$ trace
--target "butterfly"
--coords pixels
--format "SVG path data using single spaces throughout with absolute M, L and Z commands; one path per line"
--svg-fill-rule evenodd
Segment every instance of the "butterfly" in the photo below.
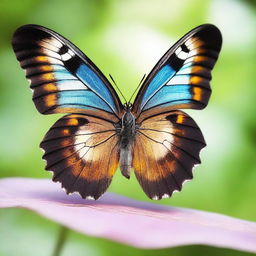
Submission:
M 193 178 L 192 170 L 195 165 L 200 163 L 199 153 L 206 144 L 201 131 L 193 119 L 180 109 L 202 109 L 206 107 L 211 94 L 210 82 L 211 78 L 211 71 L 214 66 L 220 52 L 222 41 L 221 33 L 215 25 L 205 24 L 195 28 L 189 32 L 178 41 L 165 53 L 142 83 L 134 102 L 123 104 L 109 81 L 90 59 L 68 40 L 50 29 L 37 25 L 24 25 L 17 29 L 13 36 L 12 45 L 17 58 L 25 72 L 33 93 L 33 101 L 38 111 L 43 114 L 50 114 L 59 113 L 66 114 L 55 123 L 46 134 L 40 146 L 44 151 L 43 157 L 46 161 L 46 170 L 53 171 L 53 182 L 60 182 L 67 193 L 78 192 L 83 198 L 96 200 L 107 190 L 116 171 L 119 167 L 124 177 L 129 178 L 131 169 L 133 169 L 136 177 L 147 196 L 154 200 L 170 197 L 174 191 L 180 191 L 184 181 Z

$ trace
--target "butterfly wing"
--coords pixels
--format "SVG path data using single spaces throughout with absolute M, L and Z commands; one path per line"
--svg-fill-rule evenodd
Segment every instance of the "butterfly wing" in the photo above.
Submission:
M 197 109 L 202 109 L 207 105 L 211 92 L 210 84 L 211 76 L 211 71 L 217 59 L 221 47 L 222 39 L 220 31 L 214 25 L 206 24 L 194 29 L 187 34 L 171 47 L 159 61 L 150 73 L 143 84 L 136 98 L 133 106 L 133 110 L 139 123 L 144 118 L 162 112 L 169 111 L 175 109 L 182 109 L 186 108 Z
M 114 125 L 110 122 L 97 118 L 80 114 L 71 114 L 63 117 L 56 122 L 47 133 L 40 146 L 45 152 L 43 156 L 47 163 L 46 170 L 53 171 L 53 181 L 59 181 L 68 193 L 79 192 L 83 198 L 98 199 L 107 189 L 117 168 L 119 160 L 119 154 L 118 139 Z
M 69 41 L 58 34 L 46 28 L 35 25 L 25 25 L 16 30 L 12 40 L 13 48 L 22 68 L 26 70 L 26 76 L 30 81 L 30 85 L 33 91 L 33 100 L 38 111 L 43 114 L 62 113 L 77 113 L 62 117 L 49 130 L 41 144 L 42 149 L 46 152 L 43 156 L 47 163 L 46 169 L 53 172 L 53 180 L 61 182 L 67 193 L 79 192 L 83 198 L 97 199 L 106 191 L 117 168 L 119 159 L 118 139 L 114 124 L 119 121 L 122 105 L 117 95 L 109 82 L 97 67 L 93 64 L 91 60 Z
M 136 121 L 139 128 L 135 138 L 133 161 L 133 167 L 137 178 L 143 189 L 148 196 L 153 199 L 159 199 L 171 196 L 174 190 L 181 190 L 183 182 L 193 177 L 192 170 L 195 165 L 200 163 L 199 152 L 206 145 L 202 134 L 199 128 L 190 116 L 181 111 L 177 110 L 182 108 L 201 109 L 207 105 L 211 92 L 210 84 L 211 76 L 211 71 L 218 57 L 221 46 L 222 40 L 220 32 L 215 26 L 209 24 L 205 24 L 194 29 L 184 36 L 173 46 L 166 53 L 159 61 L 150 73 L 144 82 L 135 100 L 132 110 L 136 117 Z
M 192 169 L 194 165 L 200 163 L 199 151 L 206 145 L 202 134 L 196 123 L 188 115 L 181 111 L 171 111 L 171 112 L 154 116 L 143 121 L 139 129 L 138 129 L 134 144 L 133 167 L 136 176 L 145 193 L 152 199 L 159 199 L 171 196 L 174 190 L 181 190 L 183 181 L 193 178 Z
M 55 32 L 46 28 L 36 25 L 26 25 L 17 29 L 13 37 L 12 43 L 15 54 L 20 63 L 21 67 L 26 70 L 26 76 L 30 81 L 30 85 L 33 92 L 33 100 L 38 111 L 43 114 L 60 113 L 64 113 L 97 112 L 103 115 L 111 114 L 118 117 L 122 107 L 122 105 L 115 91 L 107 79 L 88 57 L 83 54 L 79 49 L 66 39 Z

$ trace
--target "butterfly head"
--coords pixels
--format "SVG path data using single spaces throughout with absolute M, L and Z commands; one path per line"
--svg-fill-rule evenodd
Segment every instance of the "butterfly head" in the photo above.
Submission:
M 128 102 L 124 103 L 123 107 L 124 105 L 124 110 L 130 112 L 130 111 L 132 107 L 132 103 L 131 102 Z

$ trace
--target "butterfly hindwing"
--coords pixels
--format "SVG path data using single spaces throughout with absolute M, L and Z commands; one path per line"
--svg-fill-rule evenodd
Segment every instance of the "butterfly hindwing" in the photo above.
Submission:
M 172 46 L 156 65 L 150 73 L 143 84 L 135 100 L 133 107 L 133 111 L 137 117 L 141 119 L 156 113 L 177 109 L 191 108 L 192 109 L 203 109 L 208 103 L 209 98 L 211 94 L 210 82 L 211 78 L 211 71 L 218 57 L 222 41 L 220 31 L 213 25 L 207 24 L 195 28 L 178 41 L 174 46 Z
M 79 192 L 83 198 L 97 199 L 105 192 L 108 187 L 117 168 L 119 159 L 118 139 L 114 125 L 107 121 L 101 119 L 80 114 L 71 114 L 63 117 L 56 122 L 47 133 L 41 144 L 41 146 L 45 153 L 43 157 L 47 161 L 46 170 L 53 171 L 53 181 L 59 181 L 68 193 Z
M 192 170 L 195 164 L 199 164 L 200 162 L 199 152 L 206 145 L 202 134 L 198 126 L 188 115 L 181 111 L 172 111 L 165 114 L 160 114 L 150 118 L 146 119 L 141 123 L 136 136 L 134 145 L 133 166 L 135 174 L 145 193 L 152 199 L 159 199 L 171 196 L 174 190 L 181 190 L 183 181 L 193 178 Z
M 109 82 L 97 67 L 93 64 L 91 60 L 69 41 L 55 32 L 43 27 L 35 25 L 25 25 L 16 30 L 12 40 L 13 48 L 22 68 L 26 70 L 26 77 L 30 80 L 30 84 L 33 91 L 33 100 L 39 112 L 44 114 L 57 113 L 76 113 L 85 111 L 103 111 L 118 116 L 121 109 L 121 103 L 116 93 Z

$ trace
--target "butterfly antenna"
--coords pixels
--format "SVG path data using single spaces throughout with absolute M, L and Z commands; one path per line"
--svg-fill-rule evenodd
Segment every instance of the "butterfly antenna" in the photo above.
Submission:
M 130 103 L 133 97 L 137 91 L 140 87 L 142 83 L 146 76 L 146 74 L 144 74 L 138 85 L 133 93 L 130 98 L 128 102 Z
M 127 102 L 127 101 L 122 92 L 119 88 L 111 75 L 109 73 L 109 76 L 113 82 L 120 94 L 123 98 L 125 102 L 126 104 Z

